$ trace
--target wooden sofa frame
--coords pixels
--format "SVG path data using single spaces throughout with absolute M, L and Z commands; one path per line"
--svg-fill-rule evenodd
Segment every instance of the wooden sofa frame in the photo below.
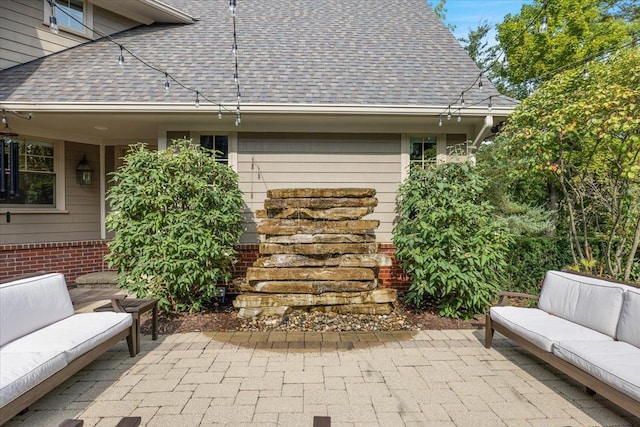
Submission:
M 134 329 L 134 325 L 132 322 L 132 326 L 103 342 L 72 361 L 66 366 L 54 374 L 21 395 L 0 409 L 0 425 L 4 424 L 16 415 L 25 410 L 34 403 L 82 369 L 116 344 L 122 339 L 126 338 L 129 351 L 131 357 L 135 357 L 136 341 L 136 335 Z M 116 295 L 107 297 L 87 298 L 73 301 L 74 305 L 81 303 L 108 300 L 110 300 L 115 312 L 127 312 L 123 309 L 120 301 L 126 297 L 126 295 Z M 20 278 L 29 277 L 32 275 L 25 275 Z
M 514 342 L 527 351 L 539 359 L 547 363 L 576 381 L 586 387 L 588 393 L 593 394 L 597 393 L 631 414 L 640 417 L 640 403 L 629 396 L 621 392 L 582 370 L 549 352 L 544 351 L 521 336 L 497 323 L 492 322 L 489 311 L 486 313 L 485 348 L 491 348 L 494 331 L 497 331 Z M 500 299 L 497 305 L 504 306 L 509 298 L 525 298 L 535 300 L 539 300 L 538 296 L 521 293 L 511 292 L 499 292 Z

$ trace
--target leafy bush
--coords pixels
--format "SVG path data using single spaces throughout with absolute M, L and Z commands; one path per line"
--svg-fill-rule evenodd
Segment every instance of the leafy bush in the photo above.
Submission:
M 159 298 L 161 308 L 168 309 L 197 311 L 217 294 L 216 283 L 230 280 L 230 272 L 236 256 L 235 247 L 242 233 L 242 196 L 237 183 L 237 174 L 227 166 L 216 162 L 213 154 L 186 140 L 178 140 L 165 151 L 151 151 L 143 144 L 134 145 L 124 160 L 124 165 L 113 174 L 113 185 L 107 195 L 113 211 L 107 218 L 107 228 L 117 233 L 109 245 L 110 253 L 107 257 L 110 267 L 119 271 L 119 285 L 141 297 L 152 296 Z
M 499 288 L 499 276 L 505 267 L 510 236 L 505 227 L 492 218 L 493 207 L 482 199 L 483 181 L 475 169 L 465 164 L 443 164 L 422 169 L 412 168 L 408 178 L 400 187 L 398 198 L 399 219 L 394 229 L 393 241 L 396 246 L 396 256 L 411 279 L 407 300 L 417 305 L 429 299 L 435 302 L 441 315 L 456 318 L 470 318 L 484 310 Z

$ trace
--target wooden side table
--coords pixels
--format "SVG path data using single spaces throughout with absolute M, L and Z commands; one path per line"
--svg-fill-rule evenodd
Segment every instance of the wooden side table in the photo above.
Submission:
M 158 299 L 125 299 L 120 301 L 122 306 L 125 311 L 132 314 L 136 337 L 135 346 L 135 352 L 137 355 L 140 351 L 140 315 L 145 312 L 152 310 L 152 340 L 157 340 L 158 336 L 157 330 L 158 326 Z M 94 311 L 113 311 L 111 304 L 105 304 L 94 309 Z

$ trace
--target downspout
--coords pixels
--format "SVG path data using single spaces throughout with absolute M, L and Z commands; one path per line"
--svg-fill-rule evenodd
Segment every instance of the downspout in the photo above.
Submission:
M 493 120 L 493 116 L 487 115 L 484 120 L 484 124 L 473 141 L 473 147 L 478 148 L 485 138 L 491 134 L 491 129 L 493 126 L 494 121 Z

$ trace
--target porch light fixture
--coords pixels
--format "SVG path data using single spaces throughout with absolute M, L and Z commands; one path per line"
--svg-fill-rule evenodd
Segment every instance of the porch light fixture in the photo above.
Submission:
M 87 161 L 86 155 L 83 155 L 83 157 L 76 168 L 76 180 L 77 184 L 82 185 L 92 185 L 92 175 L 93 171 Z

